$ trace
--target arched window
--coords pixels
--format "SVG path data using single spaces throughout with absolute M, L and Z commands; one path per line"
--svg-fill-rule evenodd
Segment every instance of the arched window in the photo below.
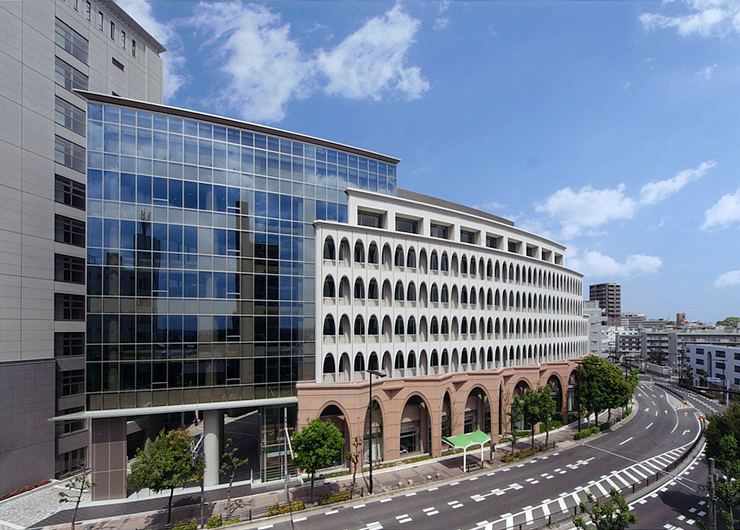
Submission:
M 374 300 L 378 300 L 379 298 L 379 289 L 377 281 L 375 279 L 371 279 L 368 288 L 368 299 Z
M 470 272 L 471 276 L 475 276 L 476 272 L 476 264 L 475 257 L 471 257 L 470 262 Z
M 431 318 L 430 330 L 431 334 L 436 335 L 439 333 L 439 325 L 438 320 L 436 316 L 435 316 Z
M 430 295 L 430 300 L 435 303 L 439 302 L 439 291 L 436 283 L 432 285 Z
M 465 317 L 463 317 L 461 323 L 461 334 L 466 335 L 468 332 L 468 325 L 467 318 Z
M 406 266 L 410 268 L 416 268 L 416 254 L 414 249 L 410 248 L 408 251 L 407 255 Z
M 469 300 L 471 305 L 475 305 L 476 303 L 476 292 L 474 288 L 472 288 L 471 287 Z
M 439 366 L 439 357 L 438 353 L 436 349 L 433 349 L 430 358 L 430 365 L 434 367 L 435 367 Z
M 395 287 L 395 295 L 394 297 L 396 301 L 403 301 L 404 299 L 404 289 L 403 285 L 401 281 L 398 281 Z
M 378 335 L 379 333 L 379 326 L 377 318 L 375 315 L 372 315 L 369 320 L 368 327 L 368 335 Z
M 445 335 L 449 334 L 449 323 L 447 317 L 443 317 L 441 325 L 441 333 Z
M 327 315 L 324 322 L 323 329 L 323 336 L 334 336 L 336 333 L 335 321 L 332 315 Z
M 403 267 L 404 265 L 404 253 L 402 247 L 399 245 L 396 249 L 394 259 L 394 265 L 398 267 Z
M 335 363 L 334 358 L 332 354 L 327 354 L 324 360 L 323 367 L 323 374 L 334 374 L 335 370 Z
M 394 368 L 397 370 L 403 370 L 404 368 L 404 364 L 403 353 L 400 351 L 398 351 L 395 358 Z
M 468 303 L 468 299 L 467 288 L 463 286 L 461 291 L 460 298 L 460 303 L 462 304 L 466 304 Z
M 354 254 L 354 263 L 365 263 L 365 257 L 364 246 L 362 242 L 358 240 L 355 245 Z
M 492 263 L 490 260 L 487 262 L 486 269 L 486 277 L 490 279 L 491 278 L 493 277 L 493 270 Z
M 330 275 L 326 277 L 323 288 L 323 298 L 335 298 L 336 293 L 335 284 L 333 279 Z
M 377 265 L 379 261 L 379 252 L 376 243 L 372 242 L 369 246 L 368 253 L 368 263 Z
M 415 318 L 412 316 L 410 316 L 407 325 L 407 334 L 410 335 L 416 335 L 417 331 Z
M 417 298 L 416 295 L 416 288 L 414 283 L 410 282 L 408 286 L 407 295 L 407 301 L 414 302 L 415 302 Z
M 448 257 L 446 253 L 443 253 L 441 259 L 441 265 L 440 267 L 442 272 L 448 272 L 449 270 L 449 264 Z
M 467 274 L 468 272 L 468 262 L 466 257 L 462 256 L 460 267 L 460 273 L 463 274 Z
M 395 322 L 394 331 L 395 335 L 399 336 L 403 336 L 404 334 L 404 325 L 403 320 L 401 316 L 398 316 Z
M 461 364 L 466 365 L 464 364 L 468 364 L 469 359 L 468 358 L 468 353 L 466 348 L 463 348 L 461 354 Z
M 331 237 L 326 237 L 323 250 L 323 259 L 328 260 L 336 260 L 336 251 L 334 242 Z
M 365 329 L 364 320 L 362 316 L 358 315 L 355 320 L 354 325 L 354 333 L 355 337 L 364 336 L 365 334 Z
M 441 302 L 444 303 L 449 303 L 449 295 L 447 286 L 446 284 L 442 286 L 441 295 Z
M 355 357 L 354 364 L 354 373 L 357 374 L 363 374 L 365 371 L 365 366 L 364 359 L 361 353 L 358 352 Z
M 477 326 L 475 318 L 471 318 L 470 325 L 470 334 L 473 336 L 475 336 L 477 332 Z
M 357 278 L 354 287 L 354 300 L 365 300 L 365 294 L 364 283 L 361 278 Z
M 439 261 L 438 256 L 436 251 L 432 251 L 431 257 L 430 260 L 430 270 L 435 271 L 439 270 Z

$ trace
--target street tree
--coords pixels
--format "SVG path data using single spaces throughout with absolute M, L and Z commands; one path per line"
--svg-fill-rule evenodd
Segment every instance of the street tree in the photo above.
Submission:
M 605 365 L 608 365 L 607 361 L 598 357 L 593 355 L 588 355 L 582 362 L 579 367 L 579 373 L 578 382 L 581 404 L 585 408 L 588 419 L 588 427 L 590 427 L 590 415 L 594 413 L 598 424 L 598 414 L 606 408 L 606 397 L 605 392 L 606 388 L 603 382 L 605 375 Z
M 80 503 L 85 493 L 89 492 L 95 484 L 90 478 L 90 472 L 89 468 L 84 468 L 81 473 L 73 476 L 69 475 L 70 479 L 65 485 L 67 491 L 58 492 L 60 497 L 59 502 L 64 503 L 70 502 L 74 503 L 74 509 L 71 524 L 71 530 L 75 530 L 76 519 Z
M 735 528 L 740 521 L 740 478 L 740 426 L 740 403 L 734 401 L 725 412 L 710 417 L 709 425 L 706 432 L 707 447 L 706 451 L 707 457 L 714 458 L 719 469 L 722 473 L 716 484 L 716 496 L 725 506 L 719 510 L 728 524 L 728 528 Z
M 637 517 L 633 512 L 629 511 L 629 507 L 616 489 L 612 488 L 610 492 L 611 501 L 598 501 L 590 491 L 587 495 L 589 506 L 585 503 L 581 501 L 579 505 L 581 515 L 585 513 L 590 517 L 590 522 L 596 530 L 626 530 L 629 526 L 637 523 Z M 582 530 L 586 530 L 588 523 L 580 516 L 573 516 L 573 522 L 575 527 Z
M 227 476 L 229 481 L 227 491 L 226 520 L 231 520 L 234 508 L 231 502 L 231 497 L 233 484 L 238 468 L 248 463 L 248 458 L 241 458 L 236 456 L 237 448 L 233 446 L 232 438 L 228 438 L 225 446 L 220 469 L 220 474 Z
M 350 496 L 353 497 L 356 486 L 356 477 L 358 469 L 361 465 L 362 461 L 362 442 L 358 436 L 356 436 L 352 442 L 353 450 L 346 453 L 346 457 L 349 463 L 349 466 L 352 471 L 352 482 Z
M 331 465 L 340 458 L 344 444 L 344 439 L 340 431 L 329 421 L 323 422 L 318 419 L 315 419 L 293 435 L 292 443 L 295 465 L 310 474 L 311 479 L 310 498 L 312 503 L 314 498 L 314 484 L 316 471 Z
M 182 429 L 167 431 L 162 430 L 154 441 L 147 441 L 144 450 L 138 449 L 135 459 L 131 466 L 131 472 L 128 477 L 128 485 L 132 488 L 136 489 L 145 487 L 156 493 L 169 489 L 167 525 L 171 524 L 172 501 L 175 488 L 182 487 L 189 482 L 199 481 L 205 468 L 201 456 L 191 453 L 191 443 L 193 439 L 187 431 Z
M 531 425 L 531 447 L 534 448 L 534 437 L 535 425 L 541 420 L 540 399 L 539 390 L 527 389 L 524 393 L 522 399 L 522 415 L 526 424 Z
M 515 445 L 518 437 L 517 434 L 517 428 L 519 423 L 523 418 L 523 400 L 518 394 L 514 394 L 511 403 L 510 411 L 506 414 L 510 417 L 511 453 L 513 457 L 515 450 Z
M 716 323 L 717 326 L 721 326 L 736 327 L 740 321 L 740 317 L 732 316 L 731 316 L 717 322 Z
M 555 401 L 552 396 L 552 392 L 548 384 L 538 389 L 539 397 L 540 421 L 546 433 L 546 438 L 545 445 L 549 446 L 549 438 L 550 426 L 553 416 L 557 411 L 557 406 Z

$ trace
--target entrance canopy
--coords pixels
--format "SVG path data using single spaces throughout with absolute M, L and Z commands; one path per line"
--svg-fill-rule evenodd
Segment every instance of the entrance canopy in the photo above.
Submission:
M 482 466 L 484 457 L 483 452 L 483 446 L 487 443 L 491 441 L 491 437 L 479 429 L 471 433 L 462 433 L 453 437 L 442 437 L 443 441 L 454 448 L 464 450 L 464 456 L 463 467 L 466 472 L 467 470 L 467 455 L 468 449 L 472 446 L 479 446 L 481 451 L 480 457 Z

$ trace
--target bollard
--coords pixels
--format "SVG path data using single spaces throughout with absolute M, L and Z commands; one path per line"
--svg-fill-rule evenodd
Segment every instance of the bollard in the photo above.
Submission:
M 548 515 L 548 527 L 551 526 L 552 526 L 552 515 Z

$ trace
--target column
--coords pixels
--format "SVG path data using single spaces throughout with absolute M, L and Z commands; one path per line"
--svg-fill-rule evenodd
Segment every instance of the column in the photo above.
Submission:
M 204 438 L 203 442 L 205 470 L 204 473 L 204 483 L 205 487 L 217 486 L 219 483 L 219 472 L 223 433 L 223 411 L 219 410 L 208 410 L 203 412 L 203 418 Z
M 124 499 L 127 495 L 127 450 L 126 417 L 115 417 L 91 420 L 91 455 L 92 479 L 95 485 L 92 489 L 92 500 Z

